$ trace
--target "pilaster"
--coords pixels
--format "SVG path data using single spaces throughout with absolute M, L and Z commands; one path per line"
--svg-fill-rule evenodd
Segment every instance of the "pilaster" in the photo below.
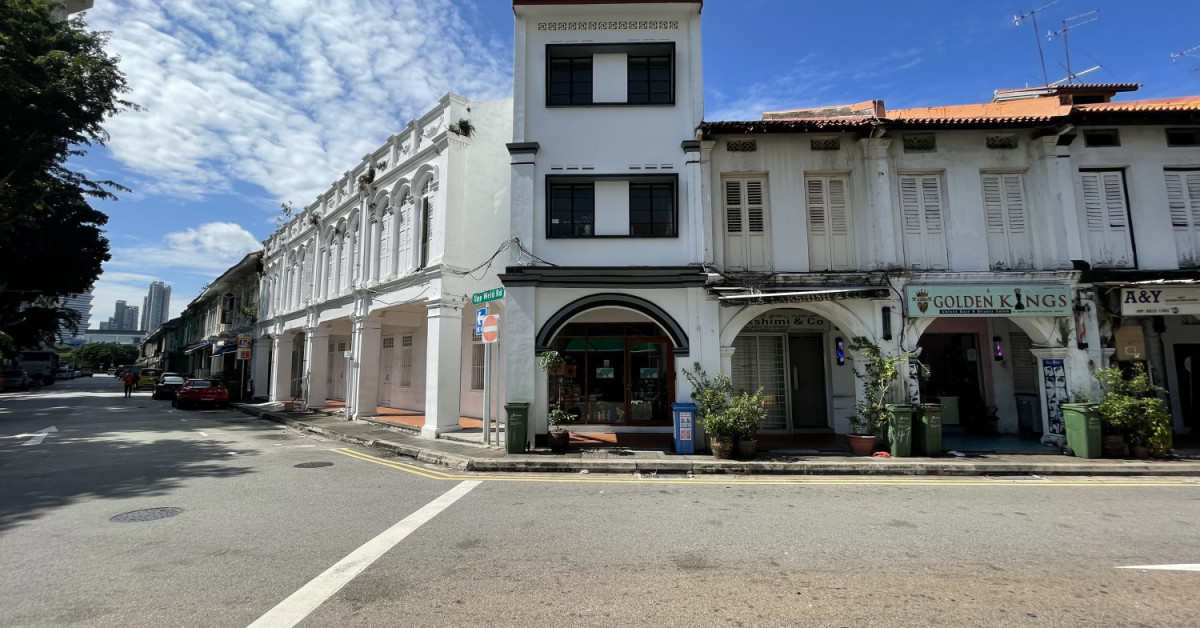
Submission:
M 270 397 L 271 401 L 281 401 L 290 399 L 291 371 L 291 363 L 294 346 L 294 337 L 291 333 L 276 334 L 273 340 L 273 359 L 271 365 L 271 386 Z
M 378 395 L 378 380 L 382 322 L 378 320 L 356 315 L 352 317 L 353 327 L 351 347 L 351 357 L 348 374 L 347 415 L 354 419 L 377 415 Z
M 328 328 L 318 327 L 306 328 L 305 361 L 307 365 L 307 372 L 305 376 L 305 402 L 307 407 L 324 407 L 328 394 L 328 354 L 329 332 Z
M 462 303 L 455 300 L 441 300 L 427 302 L 426 379 L 425 423 L 422 429 L 422 437 L 435 439 L 439 434 L 462 430 L 459 424 L 461 387 L 460 382 L 462 338 Z M 376 364 L 378 361 L 378 341 L 376 347 Z
M 902 264 L 896 226 L 897 215 L 893 210 L 893 173 L 888 157 L 892 140 L 888 138 L 864 138 L 858 142 L 863 155 L 864 166 L 863 170 L 867 211 L 858 214 L 868 217 L 867 226 L 857 226 L 856 231 L 869 233 L 873 245 L 855 253 L 860 259 L 865 254 L 869 254 L 871 258 L 866 267 L 882 269 L 900 267 Z

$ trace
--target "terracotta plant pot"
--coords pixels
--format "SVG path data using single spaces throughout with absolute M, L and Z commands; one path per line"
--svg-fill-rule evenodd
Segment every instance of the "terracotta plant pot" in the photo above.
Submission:
M 752 440 L 739 440 L 737 443 L 737 453 L 740 458 L 754 458 L 757 452 L 757 440 L 750 439 Z
M 565 453 L 568 449 L 570 438 L 570 432 L 566 430 L 550 431 L 548 437 L 548 441 L 551 451 L 555 453 Z
M 1121 435 L 1111 435 L 1109 436 L 1104 436 L 1102 440 L 1102 456 L 1110 458 L 1122 458 L 1128 455 L 1128 447 Z
M 710 449 L 715 459 L 731 459 L 735 445 L 733 437 L 714 437 L 710 436 L 709 441 Z
M 846 436 L 849 440 L 852 452 L 856 455 L 861 455 L 868 456 L 872 455 L 875 443 L 875 435 L 862 435 L 850 434 Z
M 1140 459 L 1147 459 L 1150 455 L 1149 448 L 1142 446 L 1135 445 L 1132 449 L 1132 452 L 1135 458 Z

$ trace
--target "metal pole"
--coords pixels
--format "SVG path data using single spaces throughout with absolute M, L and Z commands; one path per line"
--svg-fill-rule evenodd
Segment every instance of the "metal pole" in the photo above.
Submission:
M 484 443 L 488 445 L 492 444 L 491 433 L 491 427 L 490 408 L 491 404 L 490 391 L 490 343 L 484 342 L 485 352 L 484 360 L 485 359 L 483 379 L 483 431 Z

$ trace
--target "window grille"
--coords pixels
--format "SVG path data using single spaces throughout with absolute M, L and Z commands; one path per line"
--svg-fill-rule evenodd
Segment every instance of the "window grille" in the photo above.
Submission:
M 840 138 L 815 138 L 810 140 L 810 149 L 814 151 L 833 151 L 840 150 Z
M 740 140 L 738 141 L 728 141 L 726 144 L 726 150 L 729 152 L 757 152 L 757 142 L 754 140 Z
M 936 142 L 934 134 L 912 134 L 903 136 L 903 144 L 904 152 L 934 152 L 936 149 Z
M 985 137 L 985 144 L 988 149 L 1015 149 L 1018 145 L 1017 139 L 1014 135 L 1006 134 L 1004 135 L 990 135 Z
M 784 354 L 784 337 L 776 335 L 741 335 L 734 340 L 734 354 L 732 358 L 732 381 L 735 392 L 739 393 L 743 391 L 752 392 L 761 386 L 767 399 L 774 403 L 767 403 L 767 416 L 759 423 L 759 428 L 765 430 L 782 430 L 787 428 L 786 385 Z
M 1169 128 L 1165 130 L 1168 147 L 1189 147 L 1200 146 L 1200 128 Z
M 1102 130 L 1087 130 L 1083 132 L 1084 138 L 1085 146 L 1090 147 L 1119 147 L 1121 144 L 1118 129 L 1104 129 Z
M 408 388 L 412 386 L 413 348 L 413 336 L 407 335 L 401 338 L 399 384 L 401 387 Z

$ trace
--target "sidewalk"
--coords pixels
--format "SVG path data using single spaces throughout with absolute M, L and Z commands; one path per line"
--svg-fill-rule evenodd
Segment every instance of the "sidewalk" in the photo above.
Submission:
M 717 460 L 708 455 L 678 455 L 658 450 L 645 450 L 621 447 L 573 449 L 567 454 L 554 454 L 544 449 L 518 455 L 507 455 L 501 447 L 483 445 L 480 430 L 445 435 L 435 440 L 421 438 L 418 431 L 406 425 L 379 421 L 351 421 L 325 412 L 283 412 L 279 403 L 232 404 L 242 412 L 351 444 L 370 447 L 463 471 L 506 473 L 534 472 L 579 473 L 758 474 L 816 475 L 915 475 L 970 476 L 995 475 L 1200 476 L 1200 448 L 1176 449 L 1177 458 L 1166 460 L 1089 459 L 1050 455 L 974 455 L 966 457 L 910 458 L 886 458 L 782 452 L 761 452 L 752 460 Z

